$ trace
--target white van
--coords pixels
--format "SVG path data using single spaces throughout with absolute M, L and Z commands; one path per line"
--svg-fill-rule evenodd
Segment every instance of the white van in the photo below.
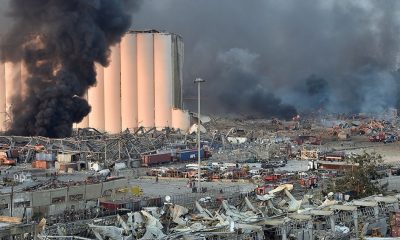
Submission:
M 230 169 L 235 169 L 237 168 L 237 164 L 233 163 L 224 163 L 222 164 L 224 165 L 220 166 L 220 170 L 223 171 Z
M 261 170 L 259 169 L 253 169 L 249 170 L 249 172 L 252 176 L 257 175 L 261 175 Z

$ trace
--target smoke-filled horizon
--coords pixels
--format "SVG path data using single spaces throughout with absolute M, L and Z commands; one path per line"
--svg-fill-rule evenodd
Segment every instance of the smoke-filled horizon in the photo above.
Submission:
M 139 12 L 134 15 L 134 24 L 130 27 L 135 30 L 150 29 L 164 30 L 182 35 L 185 43 L 184 94 L 186 107 L 196 111 L 196 90 L 193 80 L 199 76 L 207 81 L 202 87 L 203 100 L 202 111 L 207 113 L 289 118 L 297 112 L 315 111 L 320 109 L 329 112 L 378 112 L 390 107 L 399 107 L 399 69 L 400 2 L 396 0 L 379 1 L 367 0 L 309 0 L 305 1 L 287 0 L 283 1 L 263 0 L 243 1 L 221 0 L 145 0 L 142 4 Z M 11 1 L 24 6 L 17 11 L 3 8 L 6 0 L 0 0 L 1 11 L 13 16 L 14 26 L 12 32 L 16 38 L 9 38 L 14 45 L 23 44 L 22 36 L 38 28 L 50 31 L 45 25 L 36 21 L 44 20 L 33 15 L 21 22 L 20 18 L 23 11 L 38 11 L 42 6 L 33 4 L 34 1 Z M 96 33 L 74 27 L 67 30 L 76 31 L 73 35 L 89 36 Z M 65 5 L 74 2 L 88 5 L 103 2 L 98 0 L 84 1 L 60 1 Z M 50 8 L 45 8 L 44 15 L 37 13 L 37 16 L 54 17 L 57 12 L 52 13 Z M 11 25 L 9 21 L 2 21 L 0 26 L 3 30 Z M 48 22 L 52 26 L 59 24 L 59 18 Z M 124 8 L 124 14 L 138 7 Z M 86 114 L 85 109 L 75 120 Z M 77 93 L 80 97 L 82 90 L 79 86 Z M 118 2 L 135 3 L 135 1 L 122 1 Z M 81 22 L 75 18 L 74 24 Z M 43 1 L 49 4 L 56 1 Z M 12 53 L 8 58 L 15 58 Z M 80 98 L 73 99 L 79 102 Z
M 2 40 L 1 47 L 1 61 L 24 62 L 28 71 L 27 88 L 26 96 L 14 96 L 11 109 L 13 117 L 9 134 L 29 136 L 36 135 L 50 137 L 65 137 L 71 135 L 73 123 L 80 122 L 91 110 L 86 100 L 82 98 L 90 86 L 96 83 L 95 62 L 99 63 L 104 66 L 108 65 L 111 45 L 118 43 L 131 25 L 131 12 L 136 6 L 136 0 L 33 0 L 11 0 L 8 14 L 13 24 Z
M 203 100 L 202 111 L 210 113 L 244 115 L 288 118 L 297 112 L 314 111 L 321 109 L 330 112 L 378 112 L 390 107 L 399 107 L 399 73 L 400 1 L 394 0 L 381 1 L 365 0 L 309 0 L 305 1 L 289 0 L 282 1 L 266 0 L 243 1 L 221 0 L 190 1 L 186 0 L 149 0 L 144 2 L 139 13 L 134 16 L 134 29 L 158 29 L 182 34 L 185 44 L 184 87 L 185 105 L 196 111 L 196 89 L 192 79 L 200 77 L 208 81 L 202 85 Z

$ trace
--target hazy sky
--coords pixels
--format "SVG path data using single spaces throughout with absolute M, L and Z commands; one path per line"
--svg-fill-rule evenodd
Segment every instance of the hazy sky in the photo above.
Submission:
M 5 12 L 7 8 L 8 2 L 8 0 L 0 0 L 0 32 L 4 32 L 6 28 L 8 22 L 6 21 L 7 19 L 5 16 Z
M 329 111 L 338 112 L 379 111 L 388 107 L 399 106 L 400 85 L 397 70 L 399 65 L 400 1 L 396 0 L 377 1 L 369 0 L 251 0 L 144 0 L 140 10 L 133 15 L 133 30 L 151 29 L 164 30 L 180 34 L 185 40 L 185 59 L 184 74 L 186 103 L 190 108 L 196 95 L 193 79 L 200 76 L 208 81 L 204 86 L 205 104 L 205 111 L 270 116 L 285 116 L 292 114 L 292 106 L 302 111 L 322 108 Z M 0 14 L 1 28 L 5 29 L 8 24 Z M 4 13 L 4 4 L 8 0 L 0 0 L 1 9 Z
M 140 29 L 152 28 L 174 32 L 183 36 L 185 43 L 185 95 L 190 98 L 195 96 L 195 88 L 191 81 L 197 77 L 202 77 L 209 81 L 205 84 L 206 108 L 215 112 L 229 112 L 271 115 L 282 115 L 288 108 L 279 102 L 291 104 L 300 110 L 323 109 L 336 112 L 380 111 L 388 107 L 399 106 L 399 77 L 396 71 L 399 65 L 400 9 L 400 1 L 394 0 L 381 1 L 365 0 L 278 0 L 201 0 L 145 0 L 139 13 L 134 15 L 133 28 Z

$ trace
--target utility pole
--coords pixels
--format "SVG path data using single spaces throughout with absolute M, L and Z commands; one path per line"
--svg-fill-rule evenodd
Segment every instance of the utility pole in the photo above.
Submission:
M 196 82 L 198 89 L 198 119 L 197 134 L 197 138 L 198 156 L 198 192 L 201 192 L 201 186 L 200 188 L 201 180 L 201 166 L 200 168 L 201 160 L 201 152 L 200 133 L 200 128 L 201 124 L 200 115 L 201 99 L 200 88 L 201 83 L 205 82 L 206 81 L 200 78 L 196 78 L 194 81 L 195 84 Z

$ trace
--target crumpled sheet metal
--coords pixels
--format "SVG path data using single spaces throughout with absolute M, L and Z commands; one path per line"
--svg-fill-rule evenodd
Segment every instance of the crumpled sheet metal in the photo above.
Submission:
M 124 230 L 121 228 L 120 228 L 113 226 L 99 226 L 91 224 L 89 224 L 89 227 L 93 232 L 98 239 L 101 239 L 108 238 L 111 240 L 119 240 L 123 239 L 123 234 Z
M 182 206 L 176 205 L 171 205 L 170 208 L 171 216 L 174 222 L 179 225 L 184 225 L 187 223 L 180 217 L 188 214 L 189 210 L 186 208 Z

